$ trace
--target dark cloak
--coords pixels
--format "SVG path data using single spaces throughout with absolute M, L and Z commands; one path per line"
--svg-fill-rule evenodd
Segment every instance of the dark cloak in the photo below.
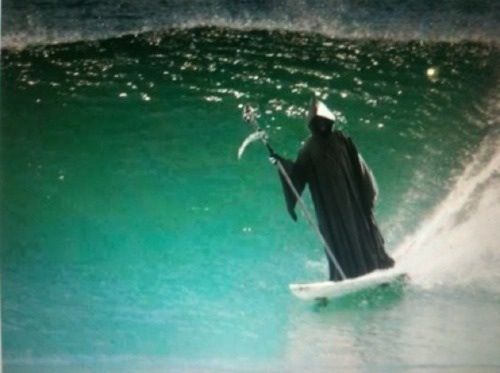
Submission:
M 388 268 L 394 265 L 393 259 L 388 256 L 384 249 L 384 241 L 374 219 L 373 210 L 377 191 L 371 172 L 362 159 L 351 139 L 336 130 L 324 136 L 313 135 L 307 139 L 295 162 L 276 156 L 277 160 L 283 165 L 300 195 L 308 184 L 316 212 L 319 228 L 347 278 L 351 278 L 363 275 L 377 269 Z M 292 218 L 296 221 L 295 207 L 297 200 L 294 194 L 282 176 L 281 180 L 288 210 Z M 341 276 L 327 255 L 330 272 L 330 280 L 340 280 Z

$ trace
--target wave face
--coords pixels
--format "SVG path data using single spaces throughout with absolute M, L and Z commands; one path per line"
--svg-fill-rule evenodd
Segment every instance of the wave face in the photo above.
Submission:
M 160 30 L 168 28 L 181 28 L 203 26 L 213 26 L 237 28 L 279 29 L 316 32 L 337 38 L 411 40 L 497 42 L 500 28 L 500 6 L 497 0 L 470 2 L 458 0 L 439 1 L 399 0 L 368 1 L 346 0 L 292 0 L 276 1 L 248 0 L 236 2 L 225 0 L 199 0 L 195 1 L 169 0 L 155 0 L 140 2 L 130 0 L 76 1 L 55 0 L 49 2 L 41 0 L 18 1 L 3 0 L 2 48 L 20 48 L 35 44 L 49 44 L 84 40 L 103 39 L 125 34 Z

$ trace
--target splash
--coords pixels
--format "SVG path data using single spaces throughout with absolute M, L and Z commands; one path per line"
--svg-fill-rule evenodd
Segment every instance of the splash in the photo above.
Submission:
M 401 268 L 407 272 L 415 284 L 429 289 L 437 286 L 454 287 L 473 287 L 500 294 L 500 274 L 498 270 L 500 263 L 500 231 L 497 226 L 500 219 L 500 137 L 497 132 L 494 136 L 488 136 L 482 143 L 478 151 L 455 184 L 450 193 L 436 209 L 434 213 L 413 236 L 407 238 L 396 251 L 395 256 Z

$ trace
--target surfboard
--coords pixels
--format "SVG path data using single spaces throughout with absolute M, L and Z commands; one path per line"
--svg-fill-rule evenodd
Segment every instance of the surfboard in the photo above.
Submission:
M 407 275 L 400 270 L 392 269 L 386 270 L 379 270 L 359 277 L 336 282 L 332 281 L 298 284 L 290 284 L 289 287 L 294 296 L 306 301 L 313 300 L 320 300 L 336 298 L 363 290 L 394 282 L 398 280 L 404 279 Z

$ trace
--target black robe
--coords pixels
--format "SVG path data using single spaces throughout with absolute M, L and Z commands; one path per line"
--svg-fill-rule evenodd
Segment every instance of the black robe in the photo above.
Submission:
M 388 256 L 384 249 L 384 241 L 374 219 L 373 211 L 377 190 L 370 171 L 358 153 L 351 139 L 345 136 L 339 131 L 334 131 L 325 136 L 311 135 L 303 146 L 295 162 L 276 156 L 277 160 L 283 165 L 299 194 L 303 193 L 306 183 L 309 187 L 316 213 L 319 228 L 347 278 L 357 277 L 377 269 L 388 268 L 394 265 L 393 259 Z M 293 219 L 296 220 L 295 207 L 297 199 L 283 177 L 281 176 L 282 183 L 288 210 Z M 330 280 L 335 281 L 342 278 L 327 255 L 330 272 Z

